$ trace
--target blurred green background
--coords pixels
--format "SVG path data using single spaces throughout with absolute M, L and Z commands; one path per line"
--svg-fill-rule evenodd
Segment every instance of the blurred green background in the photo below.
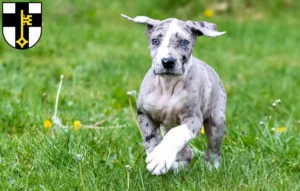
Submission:
M 299 21 L 300 11 L 300 0 L 267 0 L 263 1 L 245 0 L 210 1 L 206 0 L 190 1 L 186 0 L 120 1 L 109 1 L 51 0 L 43 1 L 43 30 L 41 39 L 35 47 L 25 51 L 16 50 L 7 45 L 3 38 L 0 39 L 0 173 L 0 189 L 7 190 L 78 190 L 83 189 L 82 180 L 86 190 L 140 190 L 156 190 L 160 188 L 164 190 L 259 190 L 298 190 L 300 178 L 300 131 L 299 127 L 300 113 L 299 95 L 300 91 L 300 45 Z M 223 148 L 223 163 L 220 171 L 208 172 L 202 163 L 202 152 L 206 147 L 206 138 L 202 135 L 191 143 L 194 147 L 195 157 L 189 171 L 183 171 L 178 174 L 169 173 L 165 176 L 153 177 L 146 171 L 142 141 L 132 119 L 126 93 L 130 90 L 138 90 L 143 77 L 151 65 L 150 56 L 144 26 L 130 22 L 119 16 L 121 13 L 131 16 L 143 15 L 162 20 L 173 16 L 182 20 L 206 21 L 216 23 L 219 31 L 227 31 L 226 35 L 215 39 L 199 37 L 193 54 L 209 64 L 216 70 L 222 80 L 228 95 L 227 118 L 227 132 Z M 71 127 L 66 131 L 54 126 L 49 130 L 43 129 L 43 122 L 53 115 L 56 92 L 61 74 L 65 75 L 60 99 L 58 115 L 64 124 Z M 103 130 L 85 129 L 74 131 L 71 126 L 74 120 L 80 120 L 82 124 L 93 124 L 104 119 Z M 77 154 L 82 155 L 82 166 L 83 176 L 80 178 L 79 163 L 75 159 Z M 280 98 L 282 103 L 273 108 L 271 103 Z M 105 127 L 127 125 L 122 129 L 105 128 Z M 133 167 L 129 173 L 125 168 L 127 164 Z M 47 104 L 44 103 L 43 93 L 47 94 Z M 283 133 L 277 132 L 280 127 L 285 129 Z

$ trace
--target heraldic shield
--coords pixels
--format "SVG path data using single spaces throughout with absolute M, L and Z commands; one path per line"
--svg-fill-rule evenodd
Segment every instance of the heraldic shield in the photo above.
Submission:
M 24 50 L 32 47 L 37 44 L 41 36 L 42 30 L 42 3 L 38 3 L 20 2 L 15 3 L 7 2 L 2 2 L 2 29 L 3 35 L 7 43 L 14 48 Z

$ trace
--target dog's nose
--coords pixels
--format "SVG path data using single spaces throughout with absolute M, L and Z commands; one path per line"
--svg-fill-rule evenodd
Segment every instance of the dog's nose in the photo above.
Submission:
M 162 64 L 165 69 L 170 69 L 174 67 L 175 65 L 176 59 L 172 58 L 174 57 L 170 57 L 168 58 L 163 58 L 162 60 Z

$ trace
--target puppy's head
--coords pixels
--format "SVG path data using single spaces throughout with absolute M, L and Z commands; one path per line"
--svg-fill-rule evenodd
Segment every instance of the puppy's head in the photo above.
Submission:
M 215 24 L 210 23 L 201 21 L 202 22 L 183 21 L 173 18 L 168 19 L 161 21 L 153 19 L 143 16 L 139 16 L 132 18 L 122 14 L 120 15 L 134 22 L 144 24 L 148 27 L 146 33 L 148 37 L 150 50 L 152 59 L 152 66 L 156 75 L 183 75 L 191 63 L 188 62 L 192 53 L 196 38 L 198 36 L 216 37 L 225 34 L 225 32 L 217 32 Z

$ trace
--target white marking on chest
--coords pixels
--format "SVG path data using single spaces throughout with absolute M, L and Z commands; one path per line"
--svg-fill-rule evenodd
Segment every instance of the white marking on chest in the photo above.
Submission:
M 179 113 L 187 103 L 187 99 L 188 93 L 184 90 L 172 95 L 164 94 L 163 94 L 158 90 L 156 90 L 150 94 L 145 98 L 143 106 L 146 111 L 156 120 L 161 122 L 165 125 L 168 126 L 172 126 L 177 124 L 178 116 Z

